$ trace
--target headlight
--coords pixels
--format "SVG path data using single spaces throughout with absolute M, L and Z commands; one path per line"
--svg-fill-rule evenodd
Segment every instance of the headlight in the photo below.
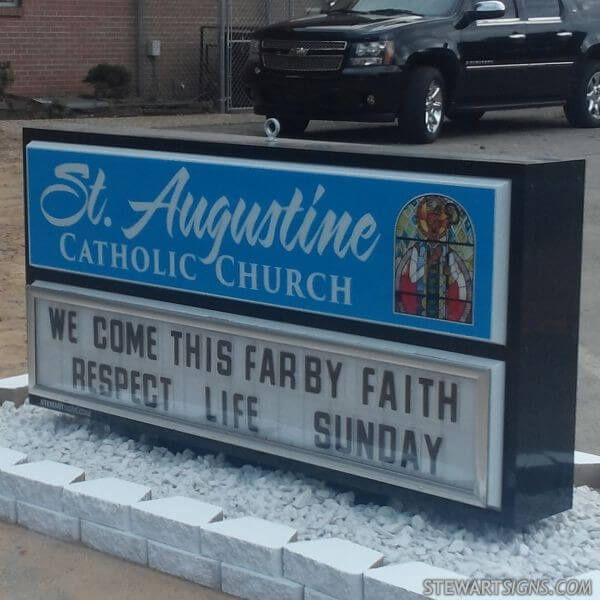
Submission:
M 357 43 L 352 46 L 352 56 L 349 63 L 353 66 L 362 66 L 385 65 L 392 64 L 394 53 L 394 43 L 391 41 L 375 41 L 364 43 Z
M 249 59 L 257 60 L 259 59 L 260 47 L 260 40 L 256 39 L 252 39 L 250 43 L 249 55 Z

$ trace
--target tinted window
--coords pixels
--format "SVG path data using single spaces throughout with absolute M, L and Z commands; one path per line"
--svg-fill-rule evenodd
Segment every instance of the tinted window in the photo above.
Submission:
M 525 5 L 527 10 L 528 18 L 552 17 L 556 17 L 560 16 L 560 6 L 558 0 L 525 0 Z
M 575 4 L 577 8 L 583 15 L 595 18 L 600 18 L 600 3 L 596 0 L 575 0 Z
M 514 0 L 502 0 L 505 5 L 506 9 L 505 13 L 504 18 L 515 18 L 518 16 L 517 11 Z

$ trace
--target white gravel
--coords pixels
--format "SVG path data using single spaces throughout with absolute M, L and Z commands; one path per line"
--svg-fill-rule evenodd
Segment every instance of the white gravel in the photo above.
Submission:
M 355 542 L 384 553 L 387 563 L 418 560 L 472 577 L 547 577 L 553 579 L 581 575 L 600 567 L 600 493 L 586 487 L 575 490 L 574 509 L 518 531 L 470 522 L 452 521 L 437 515 L 430 506 L 402 504 L 393 500 L 388 505 L 356 504 L 353 492 L 341 492 L 315 480 L 291 472 L 273 471 L 248 465 L 239 468 L 230 464 L 222 455 L 197 455 L 190 450 L 175 455 L 166 449 L 127 439 L 85 420 L 26 405 L 17 410 L 10 402 L 0 407 L 0 445 L 27 453 L 30 460 L 51 459 L 83 468 L 88 479 L 112 475 L 151 487 L 155 498 L 177 495 L 184 495 L 222 506 L 227 518 L 250 515 L 290 525 L 298 529 L 300 540 L 335 536 Z

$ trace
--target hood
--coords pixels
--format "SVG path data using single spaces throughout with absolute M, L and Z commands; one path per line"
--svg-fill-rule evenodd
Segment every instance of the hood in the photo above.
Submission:
M 398 27 L 427 22 L 437 21 L 449 17 L 425 17 L 409 15 L 390 16 L 386 15 L 335 13 L 333 14 L 323 14 L 291 20 L 271 25 L 257 32 L 258 37 L 265 37 L 280 36 L 286 38 L 294 38 L 300 35 L 306 38 L 314 37 L 318 39 L 328 32 L 334 33 L 342 39 L 371 34 L 381 35 Z

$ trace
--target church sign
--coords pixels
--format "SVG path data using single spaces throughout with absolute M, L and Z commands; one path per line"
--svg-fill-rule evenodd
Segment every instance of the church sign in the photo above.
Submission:
M 177 432 L 256 459 L 327 473 L 332 479 L 384 491 L 405 488 L 476 506 L 508 522 L 526 522 L 569 507 L 572 465 L 579 286 L 580 255 L 583 172 L 582 162 L 518 163 L 431 159 L 298 143 L 226 143 L 210 138 L 187 139 L 26 129 L 25 139 L 31 401 L 51 408 L 86 415 L 110 415 Z M 546 498 L 532 507 L 529 497 Z

